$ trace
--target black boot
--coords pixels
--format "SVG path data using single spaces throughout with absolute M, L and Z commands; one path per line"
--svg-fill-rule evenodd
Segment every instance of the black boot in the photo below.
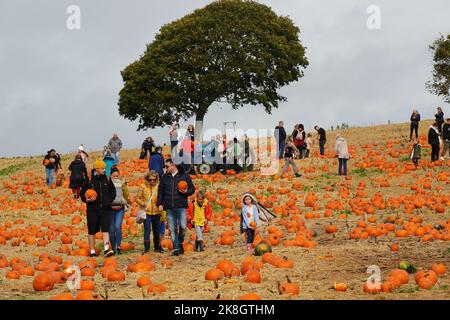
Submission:
M 161 252 L 161 247 L 159 241 L 159 237 L 158 239 L 154 239 L 154 251 L 156 252 L 160 252 L 161 254 L 162 250 Z
M 199 251 L 202 251 L 200 252 L 204 251 L 204 245 L 203 240 L 199 240 L 201 241 L 198 241 L 199 245 Z
M 150 241 L 145 241 L 144 239 L 144 254 L 149 252 L 150 250 Z
M 195 243 L 195 251 L 198 252 L 199 250 L 199 241 L 196 240 Z

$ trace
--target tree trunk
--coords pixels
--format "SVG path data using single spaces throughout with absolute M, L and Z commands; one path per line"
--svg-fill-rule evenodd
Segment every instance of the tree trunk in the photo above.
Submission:
M 195 123 L 195 127 L 194 138 L 196 142 L 201 143 L 203 142 L 203 121 L 205 114 L 206 113 L 197 113 L 196 116 Z

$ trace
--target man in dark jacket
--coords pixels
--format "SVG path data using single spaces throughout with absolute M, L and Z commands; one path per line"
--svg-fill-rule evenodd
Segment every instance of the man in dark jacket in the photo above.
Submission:
M 431 160 L 432 162 L 437 161 L 439 157 L 440 143 L 438 127 L 438 124 L 435 122 L 430 128 L 428 134 L 428 142 L 431 146 L 432 150 L 431 155 Z
M 111 179 L 105 175 L 106 164 L 102 160 L 98 159 L 94 163 L 91 180 L 87 180 L 83 185 L 81 192 L 81 200 L 87 204 L 87 214 L 88 236 L 91 257 L 96 256 L 95 247 L 95 234 L 100 231 L 102 232 L 104 245 L 104 255 L 107 257 L 114 255 L 114 251 L 110 248 L 109 230 L 111 222 L 111 205 L 116 196 L 116 189 Z M 86 196 L 86 191 L 89 189 L 93 189 L 96 193 L 96 197 L 90 198 Z
M 62 169 L 60 158 L 59 154 L 56 153 L 55 149 L 51 149 L 43 159 L 43 163 L 45 167 L 46 179 L 46 183 L 47 187 L 49 187 L 53 184 L 55 175 L 57 173 L 58 169 Z
M 277 149 L 276 158 L 280 159 L 284 158 L 284 153 L 286 137 L 286 132 L 284 128 L 284 122 L 280 120 L 279 125 L 275 127 L 274 134 L 277 145 Z
M 446 122 L 442 127 L 442 138 L 444 146 L 443 148 L 442 159 L 443 160 L 448 149 L 449 151 L 449 158 L 450 156 L 450 118 L 448 118 L 447 117 Z
M 166 216 L 174 248 L 173 254 L 171 255 L 177 256 L 184 253 L 183 244 L 187 224 L 186 215 L 186 210 L 188 206 L 188 197 L 195 193 L 195 188 L 188 173 L 178 171 L 178 169 L 171 159 L 166 159 L 165 163 L 166 173 L 161 179 L 158 189 L 158 196 L 157 203 L 159 211 L 166 210 Z M 181 190 L 179 189 L 178 185 L 181 181 L 185 181 L 187 184 L 187 189 Z
M 319 143 L 320 155 L 323 156 L 324 156 L 324 148 L 326 141 L 326 134 L 325 130 L 317 125 L 313 128 L 318 132 L 319 138 Z

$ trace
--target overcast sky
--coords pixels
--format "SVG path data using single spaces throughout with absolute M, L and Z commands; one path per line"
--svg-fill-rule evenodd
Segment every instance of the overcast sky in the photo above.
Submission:
M 121 118 L 118 113 L 118 93 L 123 85 L 120 72 L 144 52 L 146 44 L 151 43 L 160 27 L 211 2 L 203 0 L 132 0 L 128 1 L 110 0 L 2 0 L 0 6 L 0 156 L 42 154 L 51 148 L 70 153 L 82 142 L 87 149 L 100 149 L 114 133 L 118 132 L 126 148 L 136 148 L 148 134 L 161 144 L 168 141 L 167 128 L 136 132 L 137 124 Z M 269 5 L 278 14 L 289 15 L 301 31 L 300 36 L 310 63 L 303 78 L 280 91 L 289 99 L 270 115 L 264 113 L 262 107 L 249 107 L 232 112 L 229 107 L 212 106 L 205 118 L 205 127 L 223 128 L 223 121 L 237 121 L 241 128 L 272 128 L 282 118 L 290 131 L 295 123 L 304 123 L 308 131 L 317 123 L 326 128 L 343 122 L 360 125 L 408 121 L 412 108 L 417 107 L 423 118 L 432 118 L 437 105 L 443 106 L 446 115 L 450 115 L 450 106 L 426 91 L 425 84 L 432 74 L 431 53 L 427 47 L 441 34 L 450 32 L 450 2 L 446 0 L 421 1 L 417 0 L 328 0 L 265 0 L 259 2 Z M 67 7 L 74 4 L 81 8 L 81 30 L 71 31 L 66 27 Z M 381 30 L 369 30 L 366 25 L 369 15 L 366 11 L 369 5 L 378 5 L 381 10 Z

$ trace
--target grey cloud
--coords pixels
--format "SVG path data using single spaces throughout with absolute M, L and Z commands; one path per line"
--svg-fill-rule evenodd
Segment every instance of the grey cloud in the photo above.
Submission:
M 137 124 L 121 118 L 117 110 L 118 93 L 122 85 L 120 70 L 140 56 L 163 24 L 168 23 L 212 1 L 137 1 L 80 0 L 76 1 L 23 0 L 19 1 L 1 1 L 0 7 L 0 115 L 2 122 L 0 130 L 0 156 L 41 154 L 52 146 L 63 152 L 73 151 L 81 142 L 89 149 L 100 149 L 114 132 L 118 132 L 127 147 L 132 148 L 139 146 L 144 137 L 150 134 L 160 143 L 168 142 L 167 128 L 136 132 Z M 260 106 L 252 106 L 233 111 L 228 107 L 212 106 L 206 117 L 204 126 L 222 129 L 224 120 L 235 121 L 244 129 L 257 127 L 271 128 L 282 118 L 289 129 L 296 123 L 304 123 L 308 131 L 317 123 L 327 127 L 344 121 L 354 125 L 407 121 L 412 107 L 416 106 L 425 118 L 432 118 L 436 105 L 442 105 L 446 114 L 450 113 L 448 106 L 425 90 L 425 82 L 431 75 L 431 56 L 427 46 L 440 34 L 450 31 L 449 4 L 446 0 L 425 1 L 388 0 L 370 1 L 365 0 L 323 1 L 266 0 L 261 2 L 269 5 L 278 13 L 290 16 L 301 29 L 301 40 L 306 47 L 310 64 L 301 80 L 280 90 L 289 99 L 270 115 L 265 114 Z M 79 32 L 66 30 L 66 7 L 72 4 L 80 5 L 82 15 L 82 28 Z M 366 28 L 366 8 L 372 4 L 380 5 L 382 12 L 382 30 L 371 31 Z

